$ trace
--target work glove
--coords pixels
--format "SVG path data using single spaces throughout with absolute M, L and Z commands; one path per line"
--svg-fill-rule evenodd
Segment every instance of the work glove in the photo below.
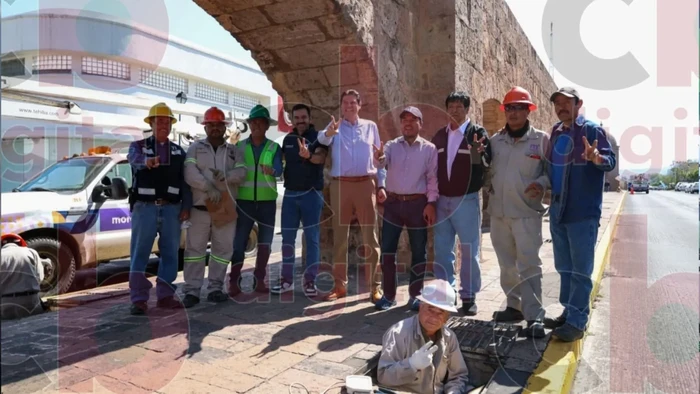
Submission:
M 216 186 L 211 183 L 210 182 L 207 186 L 206 194 L 207 192 L 208 199 L 214 203 L 218 203 L 221 199 L 221 193 L 216 187 Z
M 225 176 L 222 170 L 215 169 L 211 169 L 211 171 L 213 175 L 213 179 L 218 182 L 224 182 L 225 180 Z
M 431 365 L 433 360 L 433 354 L 438 350 L 438 346 L 434 345 L 432 341 L 429 341 L 414 353 L 409 359 L 409 363 L 411 367 L 419 371 L 424 369 Z

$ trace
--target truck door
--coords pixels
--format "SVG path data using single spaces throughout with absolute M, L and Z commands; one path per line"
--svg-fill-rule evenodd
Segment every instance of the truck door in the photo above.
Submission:
M 118 259 L 128 257 L 130 253 L 131 221 L 131 216 L 128 198 L 117 200 L 111 198 L 102 203 L 99 210 L 99 217 L 96 248 L 97 252 L 97 260 L 102 261 Z M 103 184 L 111 184 L 111 179 L 118 176 L 126 179 L 129 189 L 132 184 L 132 172 L 128 161 L 124 160 L 116 164 L 112 168 L 102 179 Z

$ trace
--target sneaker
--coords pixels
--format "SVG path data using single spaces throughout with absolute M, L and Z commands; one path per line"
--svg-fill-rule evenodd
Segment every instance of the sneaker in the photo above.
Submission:
M 462 302 L 462 311 L 464 315 L 469 316 L 474 316 L 476 315 L 478 310 L 474 299 L 463 299 Z
M 522 312 L 514 308 L 508 307 L 502 311 L 497 311 L 493 313 L 493 320 L 497 322 L 501 322 L 522 321 L 524 318 Z
M 535 320 L 533 321 L 528 321 L 528 325 L 525 331 L 526 336 L 532 338 L 545 338 L 545 331 L 544 324 L 539 320 Z
M 148 308 L 146 302 L 136 302 L 131 305 L 130 310 L 130 314 L 133 315 L 144 315 L 147 311 Z
M 312 282 L 308 282 L 304 284 L 304 294 L 309 297 L 314 297 L 318 295 L 318 292 L 314 283 Z
M 375 309 L 380 310 L 387 310 L 396 305 L 396 301 L 387 299 L 384 295 L 375 303 Z
M 293 283 L 288 282 L 285 280 L 281 279 L 277 285 L 273 286 L 270 290 L 273 294 L 281 294 L 292 291 L 294 290 L 294 286 Z
M 219 303 L 227 301 L 230 297 L 228 295 L 219 290 L 215 290 L 215 291 L 210 292 L 207 297 L 207 300 L 210 302 Z
M 410 310 L 415 311 L 419 311 L 420 302 L 421 301 L 416 298 L 411 297 L 407 305 L 409 306 Z
M 198 304 L 201 300 L 199 298 L 191 294 L 189 294 L 185 296 L 183 300 L 183 304 L 185 308 L 189 308 L 194 306 Z

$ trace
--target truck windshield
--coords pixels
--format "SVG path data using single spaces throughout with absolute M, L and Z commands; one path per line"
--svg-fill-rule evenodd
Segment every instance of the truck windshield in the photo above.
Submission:
M 52 165 L 15 189 L 16 192 L 47 191 L 78 191 L 83 189 L 99 174 L 106 164 L 110 162 L 110 159 L 106 157 L 79 157 L 66 160 L 60 161 Z

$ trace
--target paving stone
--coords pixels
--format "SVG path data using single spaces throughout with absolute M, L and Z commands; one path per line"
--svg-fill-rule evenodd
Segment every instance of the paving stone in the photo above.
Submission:
M 306 359 L 306 356 L 282 351 L 281 351 L 267 358 L 262 361 L 243 370 L 244 373 L 266 379 L 268 379 L 296 365 Z
M 218 394 L 231 393 L 231 390 L 224 388 L 217 387 L 212 385 L 188 378 L 178 378 L 165 388 L 165 387 L 158 389 L 158 393 L 167 394 L 198 394 L 205 393 Z
M 320 348 L 321 352 L 317 353 L 313 358 L 341 363 L 345 360 L 353 356 L 364 349 L 368 344 L 360 342 L 360 343 L 345 340 L 341 340 Z
M 191 379 L 217 387 L 231 390 L 235 392 L 242 393 L 247 391 L 261 384 L 265 381 L 257 377 L 235 371 L 227 370 L 213 366 L 199 363 L 188 359 L 175 380 L 170 384 L 161 390 L 168 391 L 169 387 L 174 388 L 179 380 L 183 378 Z
M 167 386 L 176 379 L 186 359 L 182 358 L 171 360 L 154 357 L 142 360 L 137 364 L 133 364 L 108 372 L 106 376 L 116 379 L 122 382 L 131 384 L 144 389 L 149 390 L 149 392 L 158 391 Z M 151 352 L 157 355 L 159 353 Z
M 354 373 L 355 369 L 354 367 L 338 363 L 323 360 L 311 357 L 313 358 L 308 358 L 296 364 L 294 368 L 311 373 L 330 377 L 338 379 L 344 379 L 345 377 Z
M 271 379 L 271 382 L 278 383 L 286 386 L 287 388 L 290 384 L 297 383 L 302 383 L 307 388 L 309 392 L 322 393 L 329 387 L 335 384 L 340 384 L 341 380 L 330 377 L 327 375 L 312 373 L 294 368 L 287 370 Z M 279 392 L 284 393 L 285 391 Z
M 225 359 L 232 356 L 233 353 L 220 349 L 209 347 L 203 347 L 191 346 L 187 353 L 188 359 L 194 361 L 204 364 L 213 364 L 216 360 Z
M 244 393 L 247 394 L 263 394 L 278 393 L 283 394 L 289 392 L 288 385 L 283 384 L 274 382 L 267 381 L 256 387 Z

